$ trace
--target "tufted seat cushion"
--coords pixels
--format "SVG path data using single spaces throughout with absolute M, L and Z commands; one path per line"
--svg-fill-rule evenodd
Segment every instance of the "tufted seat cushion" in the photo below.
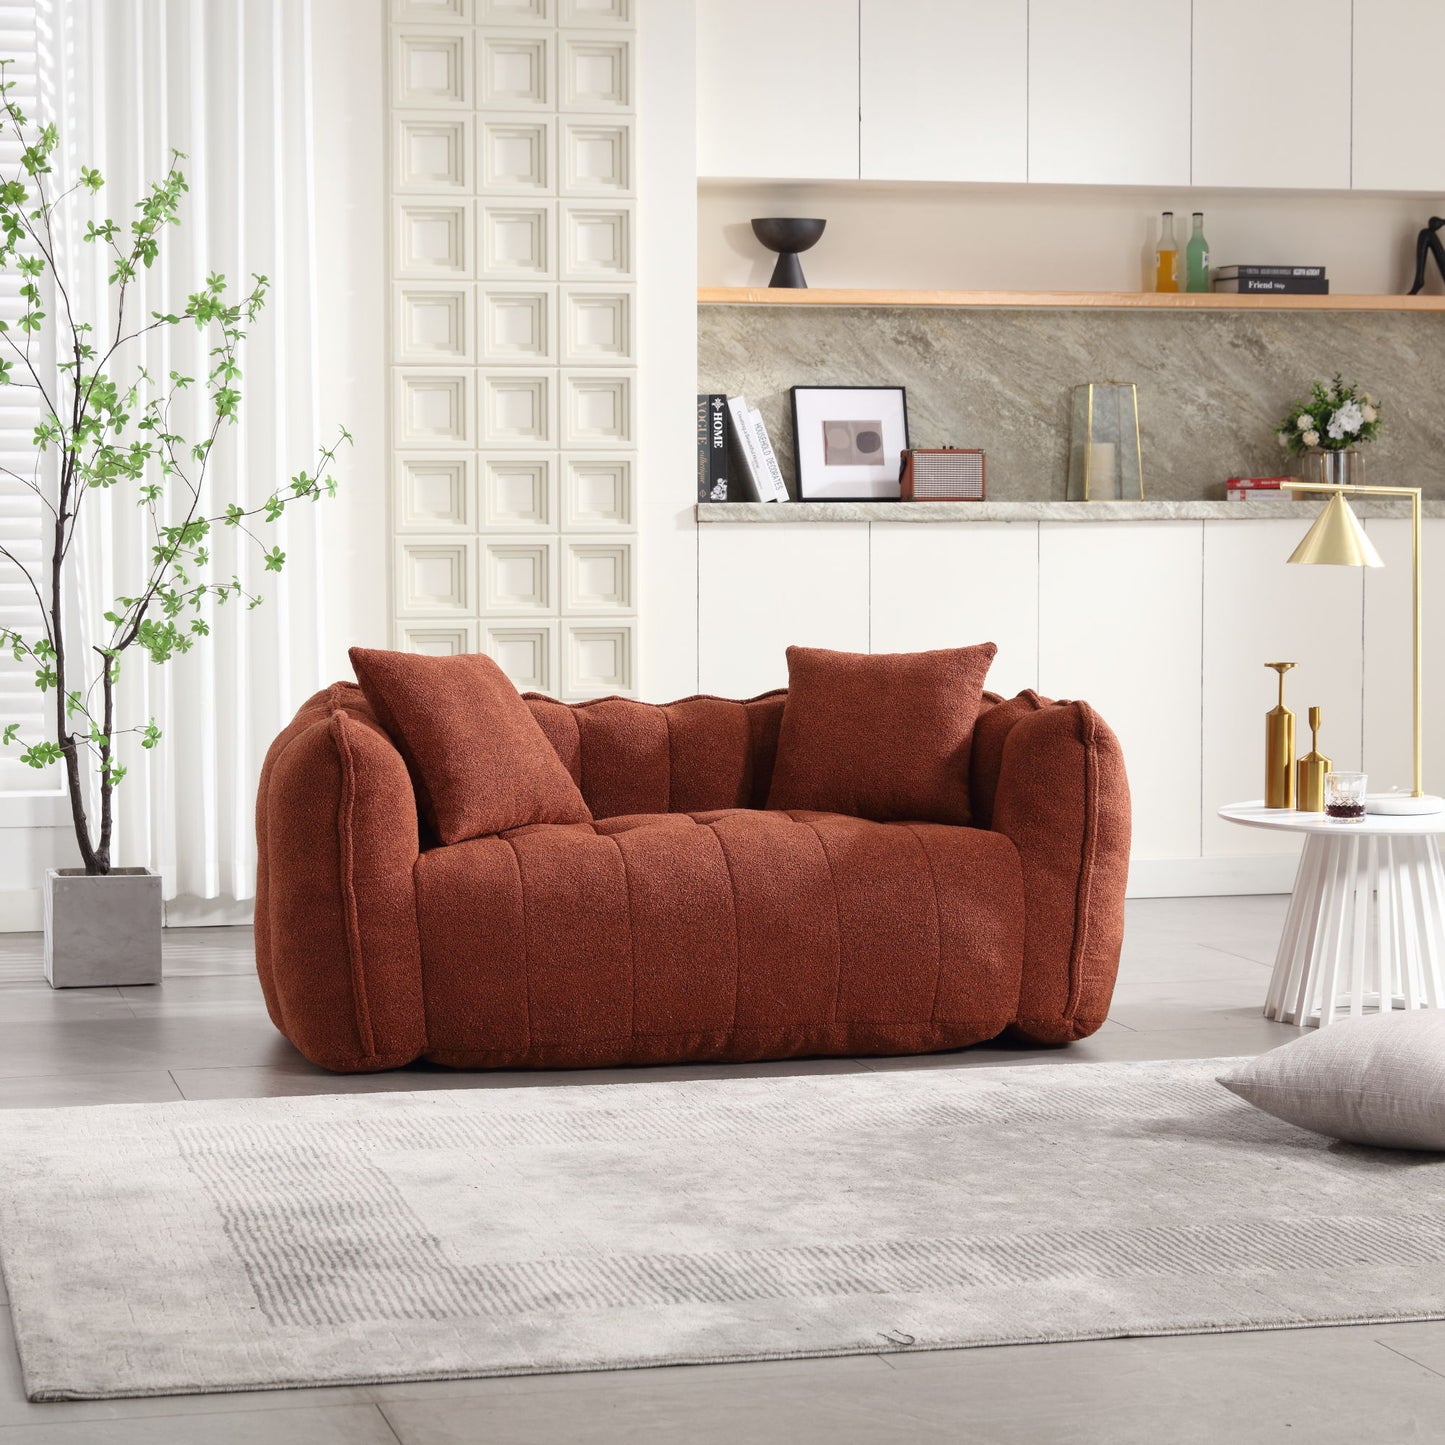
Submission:
M 591 824 L 533 826 L 425 852 L 414 866 L 429 1058 L 463 1067 L 594 1065 L 689 1058 L 739 1060 L 807 1054 L 904 1053 L 960 1046 L 996 1036 L 1016 1017 L 1024 953 L 1023 876 L 1017 849 L 1001 834 L 928 823 L 879 823 L 825 813 L 725 809 L 706 812 L 616 815 Z

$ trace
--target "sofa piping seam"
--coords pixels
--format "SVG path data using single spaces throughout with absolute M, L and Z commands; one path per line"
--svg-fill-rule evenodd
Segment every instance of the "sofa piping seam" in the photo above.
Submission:
M 832 1013 L 832 1023 L 837 1026 L 841 1004 L 841 987 L 843 979 L 843 928 L 838 884 L 827 845 L 816 822 L 809 819 L 803 823 L 814 835 L 823 857 L 829 876 L 834 906 L 836 938 L 835 969 L 835 986 Z M 790 819 L 794 824 L 800 820 Z
M 714 822 L 704 825 L 714 837 L 722 857 L 729 881 L 729 899 L 734 928 L 733 977 L 733 993 L 732 1018 L 727 1032 L 737 1032 L 739 1027 L 737 1023 L 742 965 L 741 948 L 741 932 L 738 908 L 738 895 L 736 882 L 727 848 Z
M 375 1056 L 377 1051 L 369 1007 L 362 954 L 362 943 L 354 876 L 355 761 L 350 742 L 346 737 L 345 710 L 338 708 L 331 713 L 330 726 L 340 765 L 342 787 L 337 816 L 337 835 L 340 854 L 340 878 L 356 1025 L 365 1056 Z
M 908 823 L 907 828 L 922 852 L 929 875 L 934 906 L 935 924 L 935 981 L 929 1016 L 931 1026 L 936 1026 L 938 1001 L 940 992 L 944 952 L 940 892 L 932 857 L 923 839 L 913 824 Z
M 1070 985 L 1065 1018 L 1072 1021 L 1077 1012 L 1083 988 L 1082 969 L 1089 936 L 1089 902 L 1097 850 L 1097 769 L 1094 763 L 1093 750 L 1097 732 L 1093 711 L 1086 704 L 1075 703 L 1081 722 L 1084 768 L 1084 827 L 1081 842 L 1080 872 L 1076 892 L 1075 927 L 1069 966 Z
M 514 840 L 502 836 L 499 840 L 506 843 L 512 855 L 518 883 L 518 898 L 521 917 L 522 973 L 524 988 L 524 1017 L 526 1032 L 525 1050 L 529 1052 L 534 1048 L 534 1031 L 532 1011 L 530 956 L 530 941 L 525 881 L 519 853 Z

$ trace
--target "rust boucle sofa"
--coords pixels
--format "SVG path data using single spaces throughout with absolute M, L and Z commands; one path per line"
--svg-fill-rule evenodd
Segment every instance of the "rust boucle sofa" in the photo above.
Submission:
M 1082 1039 L 1105 1021 L 1120 949 L 1129 839 L 1128 790 L 1117 740 L 1089 705 L 987 695 L 974 730 L 969 776 L 974 826 L 874 822 L 827 813 L 764 811 L 786 693 L 739 702 L 700 696 L 664 706 L 611 698 L 570 706 L 530 694 L 525 701 L 590 806 L 594 822 L 528 826 L 443 847 L 428 840 L 406 764 L 355 685 L 338 684 L 312 697 L 269 750 L 258 795 L 257 965 L 273 1022 L 311 1061 L 335 1071 L 378 1071 L 421 1059 L 463 1068 L 535 1068 L 939 1051 L 1011 1033 L 1046 1044 Z

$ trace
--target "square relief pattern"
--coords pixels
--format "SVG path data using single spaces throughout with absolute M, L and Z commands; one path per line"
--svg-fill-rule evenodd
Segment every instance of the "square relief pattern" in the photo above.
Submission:
M 395 261 L 397 274 L 402 277 L 466 277 L 472 275 L 471 203 L 449 205 L 401 204 L 396 212 Z
M 390 27 L 392 241 L 392 514 L 395 645 L 437 657 L 479 650 L 493 657 L 518 687 L 576 699 L 636 692 L 637 571 L 635 118 L 636 0 L 387 0 Z
M 555 134 L 554 119 L 550 116 L 495 116 L 484 114 L 478 118 L 481 130 L 479 188 L 485 195 L 546 193 L 553 187 Z
M 635 509 L 634 496 L 635 457 L 627 456 L 568 456 L 564 457 L 560 489 L 562 528 L 566 530 L 609 530 L 630 529 L 634 524 Z
M 619 195 L 629 193 L 632 185 L 632 127 L 630 122 L 605 122 L 564 118 L 561 123 L 560 189 L 565 193 L 575 195 Z
M 438 453 L 404 453 L 397 456 L 395 475 L 396 500 L 394 516 L 398 530 L 432 532 L 475 529 L 476 510 L 474 460 L 470 454 Z
M 560 61 L 560 103 L 564 110 L 593 111 L 625 110 L 632 105 L 632 55 L 630 39 L 612 35 L 592 36 L 571 36 L 564 34 L 561 41 Z
M 555 455 L 522 454 L 508 456 L 488 453 L 482 460 L 482 526 L 494 530 L 555 529 L 557 513 L 557 459 Z
M 472 0 L 391 0 L 391 16 L 396 21 L 444 22 L 451 23 L 470 20 L 472 13 Z
M 554 23 L 555 0 L 475 0 L 479 7 L 478 19 L 481 24 L 511 25 L 549 25 Z
M 559 22 L 565 26 L 602 26 L 606 25 L 627 26 L 632 24 L 634 0 L 559 0 L 560 8 Z
M 474 620 L 452 621 L 437 619 L 402 624 L 398 630 L 398 644 L 401 650 L 428 656 L 452 656 L 476 652 L 478 648 L 478 626 Z
M 602 445 L 632 446 L 634 440 L 635 424 L 633 413 L 633 380 L 629 374 L 564 372 L 562 376 L 562 440 L 564 446 L 592 447 Z
M 486 614 L 555 613 L 557 606 L 556 568 L 557 564 L 557 540 L 552 537 L 487 537 L 482 538 L 481 561 L 481 610 Z
M 581 204 L 562 204 L 560 215 L 563 279 L 578 281 L 609 282 L 630 279 L 634 273 L 633 243 L 634 211 L 629 205 Z
M 561 319 L 562 359 L 564 363 L 597 364 L 631 364 L 634 360 L 632 295 L 630 290 L 594 288 L 585 289 L 572 287 L 562 290 Z
M 393 439 L 403 447 L 473 446 L 473 387 L 471 371 L 435 371 L 418 369 L 395 371 Z
M 551 364 L 556 358 L 555 334 L 556 287 L 483 286 L 480 291 L 482 361 L 494 363 Z
M 396 305 L 394 351 L 396 361 L 414 363 L 442 363 L 475 361 L 474 347 L 473 288 L 469 285 L 412 284 L 395 287 Z
M 481 252 L 480 273 L 483 279 L 546 279 L 554 274 L 554 235 L 556 220 L 556 203 L 525 204 L 483 203 L 480 207 Z
M 474 577 L 476 546 L 475 538 L 452 540 L 401 540 L 397 546 L 397 601 L 399 615 L 420 616 L 456 613 L 470 613 L 475 610 Z
M 533 691 L 554 694 L 558 693 L 557 662 L 558 622 L 526 618 L 486 621 L 482 626 L 483 648 L 520 691 Z
M 422 31 L 396 34 L 393 38 L 393 101 L 397 106 L 417 108 L 431 107 L 444 108 L 468 107 L 471 102 L 472 40 L 471 31 L 443 32 Z
M 551 33 L 521 34 L 489 34 L 484 32 L 478 36 L 478 104 L 484 109 L 550 108 L 554 99 L 554 59 Z
M 633 545 L 630 541 L 590 539 L 579 541 L 564 538 L 562 568 L 563 590 L 562 604 L 564 613 L 612 613 L 633 611 L 634 606 L 633 581 Z
M 547 371 L 522 372 L 483 371 L 480 378 L 482 422 L 481 440 L 484 447 L 555 446 L 556 422 L 554 373 Z
M 578 699 L 616 694 L 630 694 L 634 688 L 634 626 L 631 622 L 579 623 L 564 621 L 562 625 L 562 683 L 565 696 Z
M 473 121 L 471 115 L 454 117 L 423 113 L 397 116 L 395 126 L 393 167 L 394 187 L 399 192 L 448 192 L 467 193 L 471 190 L 472 168 Z

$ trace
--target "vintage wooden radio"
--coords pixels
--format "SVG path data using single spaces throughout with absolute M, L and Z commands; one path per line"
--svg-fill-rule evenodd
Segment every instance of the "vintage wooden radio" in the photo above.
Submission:
M 900 478 L 900 499 L 906 501 L 980 501 L 985 499 L 985 453 L 978 449 L 946 447 L 937 449 L 910 448 L 903 451 Z

